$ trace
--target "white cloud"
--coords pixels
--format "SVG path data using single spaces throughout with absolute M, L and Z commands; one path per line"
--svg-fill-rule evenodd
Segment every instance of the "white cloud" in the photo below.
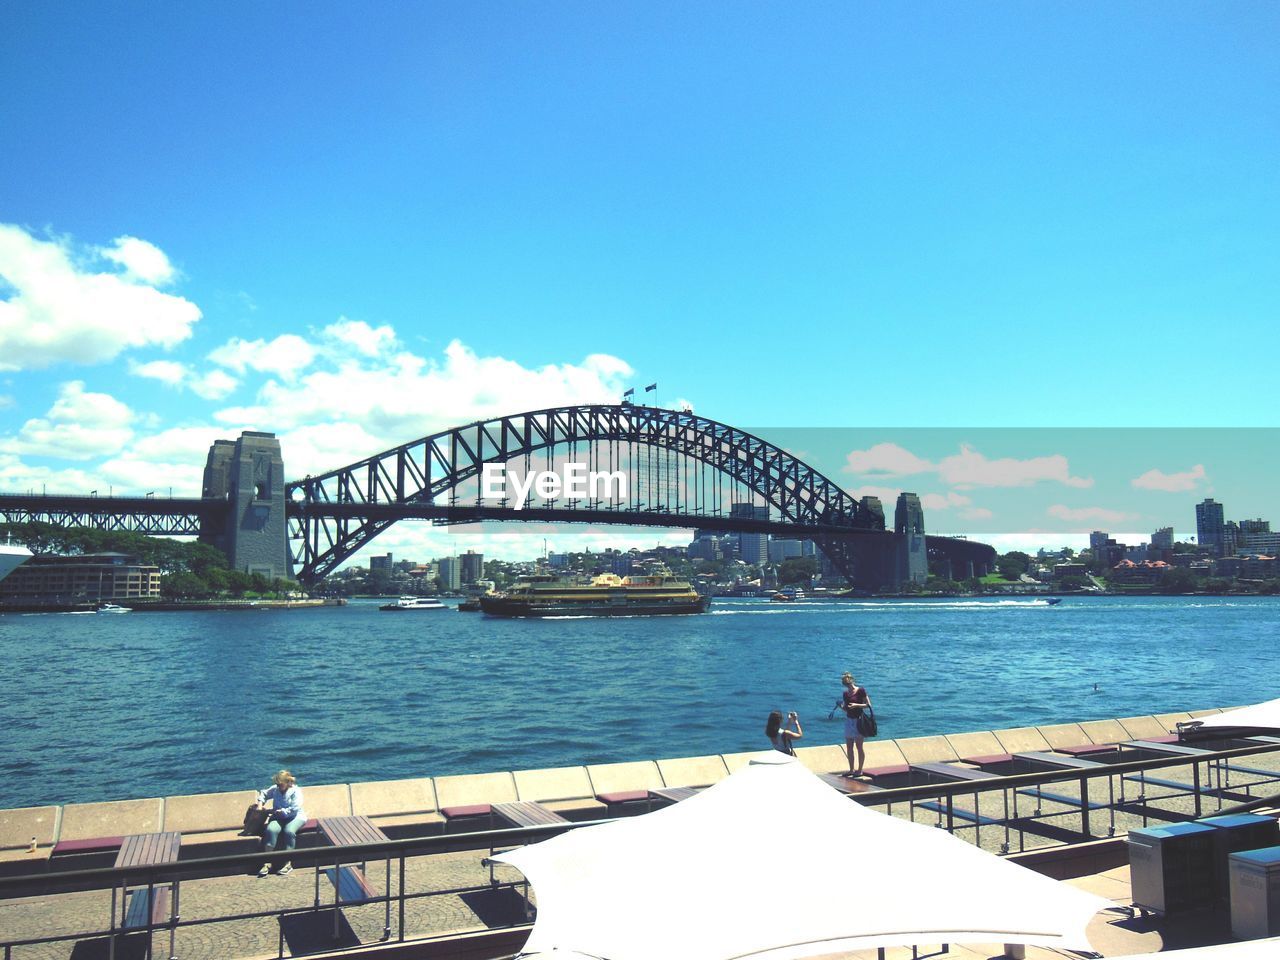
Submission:
M 1084 488 L 1093 486 L 1092 478 L 1071 477 L 1067 458 L 1062 455 L 1053 455 L 1020 460 L 1013 458 L 989 459 L 968 445 L 963 443 L 960 453 L 942 459 L 938 465 L 939 474 L 946 483 L 964 488 L 976 486 L 989 487 L 1014 487 L 1029 486 L 1042 481 L 1057 482 L 1069 487 Z
M 1153 469 L 1131 480 L 1131 484 L 1134 488 L 1169 492 L 1183 492 L 1195 490 L 1199 482 L 1207 477 L 1203 464 L 1197 464 L 1191 470 L 1179 473 L 1167 474 L 1157 469 Z
M 234 391 L 240 381 L 224 371 L 215 369 L 204 374 L 197 374 L 189 365 L 172 361 L 158 360 L 145 363 L 130 362 L 129 370 L 132 375 L 157 380 L 173 388 L 186 389 L 205 399 L 221 400 Z
M 844 470 L 849 473 L 862 474 L 878 474 L 894 476 L 902 476 L 937 471 L 937 466 L 929 461 L 918 457 L 897 444 L 885 442 L 874 445 L 866 450 L 852 451 L 847 455 Z
M 846 490 L 853 498 L 860 499 L 870 496 L 878 498 L 883 502 L 894 504 L 900 491 L 893 488 L 869 485 L 859 487 Z
M 325 338 L 338 344 L 355 350 L 361 355 L 367 357 L 375 357 L 388 352 L 395 347 L 398 341 L 392 327 L 385 325 L 374 328 L 364 321 L 352 320 L 342 317 L 336 322 L 324 328 L 322 334 Z
M 1027 486 L 1044 481 L 1057 482 L 1070 487 L 1087 488 L 1093 485 L 1093 479 L 1071 476 L 1066 456 L 1052 455 L 1021 460 L 1013 458 L 989 459 L 968 444 L 962 444 L 959 453 L 945 457 L 936 464 L 913 453 L 897 444 L 884 442 L 863 450 L 852 451 L 846 457 L 844 471 L 855 474 L 890 477 L 935 473 L 946 483 L 964 489 L 975 487 L 1010 487 Z
M 235 338 L 210 353 L 207 358 L 242 375 L 249 370 L 276 375 L 291 383 L 300 372 L 312 364 L 316 356 L 316 351 L 308 341 L 295 334 L 282 334 L 269 341 L 260 339 L 251 341 Z
M 203 375 L 191 374 L 187 382 L 188 387 L 192 392 L 205 399 L 216 400 L 221 400 L 234 391 L 239 384 L 239 380 L 220 370 L 213 370 Z
M 1139 515 L 1100 507 L 1090 507 L 1072 508 L 1062 504 L 1054 504 L 1047 509 L 1047 515 L 1062 520 L 1070 522 L 1100 522 L 1113 524 L 1129 520 L 1137 519 Z
M 15 405 L 15 398 L 9 395 L 0 395 L 0 410 L 9 408 Z
M 129 366 L 130 373 L 136 376 L 157 380 L 170 386 L 178 386 L 186 379 L 190 371 L 186 365 L 175 361 L 159 360 L 145 363 L 131 362 Z
M 14 437 L 0 439 L 0 452 L 77 460 L 86 460 L 115 453 L 132 439 L 134 414 L 127 405 L 106 394 L 86 392 L 82 381 L 72 381 L 62 385 L 58 398 L 44 417 L 28 420 Z
M 104 496 L 108 491 L 108 485 L 95 473 L 77 469 L 57 469 L 47 466 L 38 466 L 25 463 L 16 455 L 0 452 L 0 489 L 8 491 L 35 491 L 39 492 L 81 494 L 100 488 Z
M 293 381 L 269 380 L 259 391 L 254 405 L 220 410 L 214 418 L 237 429 L 247 427 L 284 432 L 325 425 L 358 425 L 370 446 L 356 450 L 334 466 L 422 437 L 434 431 L 481 419 L 562 404 L 616 402 L 632 372 L 630 366 L 618 358 L 601 354 L 589 355 L 579 364 L 554 364 L 532 369 L 502 357 L 482 357 L 456 339 L 446 347 L 442 358 L 427 359 L 404 351 L 369 362 L 318 356 L 318 367 Z
M 990 509 L 981 507 L 974 507 L 960 511 L 959 518 L 967 520 L 989 519 L 993 517 L 993 513 Z
M 931 493 L 921 495 L 920 499 L 922 507 L 931 510 L 944 510 L 959 506 L 969 506 L 972 502 L 969 497 L 949 491 L 947 494 Z
M 128 236 L 122 236 L 113 241 L 113 246 L 99 250 L 102 256 L 122 266 L 125 270 L 124 276 L 128 279 L 154 286 L 162 286 L 174 281 L 176 272 L 165 254 L 156 246 L 144 240 Z
M 0 371 L 38 368 L 59 362 L 96 363 L 111 360 L 126 349 L 147 346 L 171 347 L 188 338 L 201 313 L 195 303 L 157 290 L 145 277 L 159 275 L 158 262 L 135 245 L 116 246 L 112 261 L 146 273 L 95 272 L 77 261 L 69 241 L 40 241 L 18 226 L 0 223 L 0 277 L 13 291 L 0 301 Z M 87 258 L 101 251 L 89 251 Z
M 99 475 L 120 490 L 137 494 L 155 490 L 160 495 L 167 495 L 171 487 L 174 496 L 191 497 L 200 496 L 203 480 L 203 470 L 209 448 L 216 439 L 235 439 L 223 428 L 212 426 L 187 426 L 171 428 L 137 438 L 117 455 L 99 466 Z

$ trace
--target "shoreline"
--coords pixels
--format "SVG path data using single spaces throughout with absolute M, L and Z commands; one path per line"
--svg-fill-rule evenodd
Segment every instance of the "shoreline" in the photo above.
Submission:
M 133 612 L 245 611 L 311 609 L 335 606 L 346 606 L 346 598 L 313 598 L 296 600 L 157 601 L 138 599 L 115 599 L 107 601 L 76 603 L 22 603 L 0 604 L 0 613 L 95 613 L 102 603 L 109 602 L 128 607 Z

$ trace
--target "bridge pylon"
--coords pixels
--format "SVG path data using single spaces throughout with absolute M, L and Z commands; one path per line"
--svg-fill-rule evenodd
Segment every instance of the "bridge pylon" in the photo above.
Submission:
M 280 442 L 272 433 L 244 431 L 237 440 L 218 440 L 210 447 L 204 473 L 203 498 L 224 500 L 229 508 L 222 514 L 201 521 L 199 540 L 223 552 L 232 568 L 249 573 L 258 573 L 270 579 L 291 577 L 286 530 L 286 486 Z

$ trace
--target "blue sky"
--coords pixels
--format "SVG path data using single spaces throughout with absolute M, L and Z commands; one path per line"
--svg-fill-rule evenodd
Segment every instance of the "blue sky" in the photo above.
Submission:
M 661 402 L 686 401 L 710 417 L 751 428 L 868 426 L 894 428 L 1276 427 L 1264 388 L 1277 344 L 1280 109 L 1275 4 L 576 4 L 184 5 L 8 4 L 0 23 L 0 488 L 195 489 L 208 440 L 252 427 L 281 433 L 291 473 L 325 469 L 457 422 L 551 403 L 614 398 L 625 387 L 659 381 Z M 1147 468 L 1179 475 L 1205 458 L 1175 446 Z M 1077 507 L 1134 513 L 1103 499 Z M 1059 453 L 1029 443 L 1023 458 Z M 1251 515 L 1276 508 L 1260 493 Z

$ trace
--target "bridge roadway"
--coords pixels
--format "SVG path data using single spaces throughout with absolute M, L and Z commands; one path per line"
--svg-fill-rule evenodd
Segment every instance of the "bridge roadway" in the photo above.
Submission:
M 804 524 L 711 514 L 659 510 L 637 511 L 576 506 L 514 508 L 477 505 L 411 503 L 388 504 L 355 502 L 344 503 L 286 501 L 286 514 L 293 519 L 319 518 L 379 520 L 426 519 L 438 524 L 458 525 L 492 521 L 518 521 L 551 523 L 620 524 L 767 534 L 782 537 L 801 539 L 832 535 L 891 540 L 892 532 L 822 524 Z M 0 493 L 0 518 L 9 523 L 42 521 L 70 527 L 82 526 L 111 530 L 130 530 L 156 536 L 199 536 L 202 523 L 221 524 L 229 507 L 228 501 L 215 498 L 147 497 Z M 952 555 L 972 554 L 971 560 L 981 562 L 991 550 L 984 544 L 963 539 L 929 535 L 926 539 L 930 550 L 942 549 Z

